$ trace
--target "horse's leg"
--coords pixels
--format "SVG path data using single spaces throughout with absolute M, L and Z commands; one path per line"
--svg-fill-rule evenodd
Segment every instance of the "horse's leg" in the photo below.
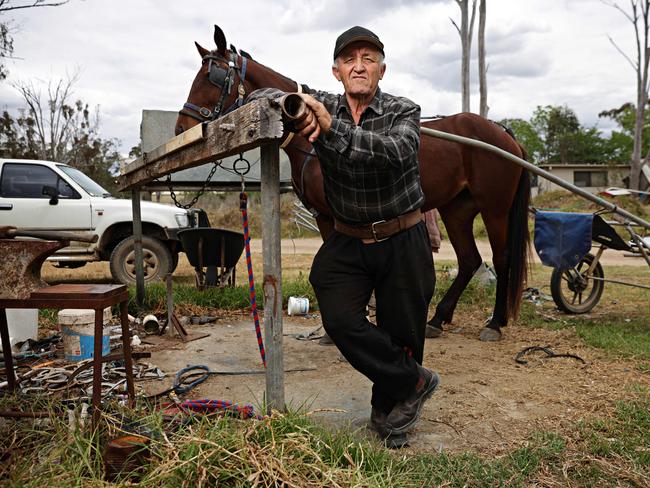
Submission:
M 482 215 L 492 250 L 493 256 L 493 263 L 497 279 L 495 307 L 492 316 L 480 335 L 480 340 L 485 341 L 498 341 L 501 337 L 501 328 L 507 325 L 508 318 L 507 311 L 508 270 L 507 231 L 508 219 L 506 210 L 505 215 Z
M 458 264 L 458 273 L 452 284 L 436 307 L 435 315 L 428 323 L 426 330 L 426 337 L 438 337 L 442 332 L 444 323 L 451 323 L 456 306 L 461 295 L 475 272 L 479 267 L 482 261 L 473 236 L 473 220 L 479 212 L 475 202 L 468 191 L 463 191 L 448 203 L 438 209 L 446 228 L 451 243 L 456 253 Z
M 530 196 L 530 182 L 528 173 L 522 171 L 515 193 L 510 201 L 495 206 L 494 202 L 482 212 L 483 218 L 493 252 L 493 260 L 497 277 L 497 289 L 494 312 L 487 326 L 481 333 L 481 340 L 488 341 L 500 340 L 501 336 L 500 328 L 506 326 L 510 316 L 516 319 L 521 301 L 521 294 L 527 276 L 528 264 L 528 245 L 529 241 L 528 222 L 528 208 Z

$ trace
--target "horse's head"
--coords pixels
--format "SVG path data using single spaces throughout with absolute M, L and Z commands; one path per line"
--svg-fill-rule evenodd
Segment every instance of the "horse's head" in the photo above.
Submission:
M 223 31 L 215 24 L 214 39 L 217 49 L 210 51 L 195 43 L 202 60 L 201 66 L 192 84 L 187 100 L 179 114 L 175 128 L 175 133 L 179 134 L 197 124 L 203 122 L 213 120 L 243 102 L 244 92 L 243 84 L 246 70 L 246 57 L 242 54 L 241 65 L 237 62 L 239 57 L 234 48 L 228 49 Z

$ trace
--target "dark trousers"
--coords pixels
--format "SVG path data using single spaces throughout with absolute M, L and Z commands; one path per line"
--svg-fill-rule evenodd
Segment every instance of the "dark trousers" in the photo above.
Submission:
M 425 224 L 423 222 L 382 242 L 365 244 L 361 240 L 335 232 L 323 244 L 315 256 L 310 275 L 310 281 L 315 291 L 325 329 L 348 362 L 373 382 L 372 406 L 386 413 L 390 412 L 395 404 L 406 397 L 414 387 L 419 377 L 416 363 L 422 363 L 428 306 L 435 288 L 435 276 L 430 244 Z M 374 289 L 376 300 L 376 327 L 366 319 L 366 306 Z

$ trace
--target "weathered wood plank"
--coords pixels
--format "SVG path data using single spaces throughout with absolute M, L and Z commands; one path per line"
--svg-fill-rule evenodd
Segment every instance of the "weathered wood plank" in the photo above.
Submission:
M 151 181 L 167 174 L 196 166 L 241 152 L 282 137 L 283 127 L 280 108 L 275 102 L 264 99 L 252 102 L 216 120 L 205 125 L 202 142 L 174 149 L 171 153 L 157 156 L 158 160 L 132 163 L 131 170 L 125 171 L 118 179 L 118 190 L 124 191 Z
M 176 136 L 165 143 L 146 153 L 141 157 L 126 165 L 122 171 L 124 175 L 132 172 L 139 168 L 157 160 L 164 156 L 168 155 L 184 147 L 198 142 L 204 140 L 204 124 L 199 124 Z
M 267 363 L 266 385 L 268 409 L 273 410 L 285 410 L 283 345 L 282 300 L 281 253 L 279 173 L 279 144 L 275 142 L 261 147 L 262 246 L 263 252 L 264 326 Z

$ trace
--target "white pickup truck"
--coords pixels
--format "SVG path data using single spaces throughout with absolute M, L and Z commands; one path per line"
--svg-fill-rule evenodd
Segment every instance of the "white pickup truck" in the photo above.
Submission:
M 113 198 L 107 191 L 79 170 L 64 164 L 46 161 L 7 159 L 0 159 L 0 226 L 14 226 L 22 229 L 37 230 L 59 230 L 88 232 L 98 235 L 98 241 L 93 244 L 74 242 L 48 258 L 55 266 L 74 268 L 80 267 L 91 261 L 110 261 L 110 270 L 114 280 L 121 283 L 131 283 L 135 281 L 135 260 L 131 200 Z M 162 204 L 143 201 L 141 205 L 143 236 L 143 250 L 145 282 L 162 279 L 169 271 L 174 271 L 178 262 L 178 253 L 183 250 L 176 233 L 182 229 L 195 226 L 194 222 L 202 211 L 189 211 Z

